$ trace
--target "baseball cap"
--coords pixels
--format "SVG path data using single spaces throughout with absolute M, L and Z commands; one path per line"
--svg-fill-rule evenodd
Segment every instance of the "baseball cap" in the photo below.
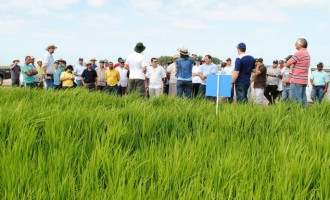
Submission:
M 323 67 L 324 66 L 322 62 L 319 62 L 317 65 L 317 67 Z
M 273 63 L 274 64 L 278 64 L 278 60 L 274 60 Z
M 246 44 L 242 42 L 237 45 L 237 49 L 246 49 Z
M 83 58 L 79 58 L 78 61 L 83 61 Z

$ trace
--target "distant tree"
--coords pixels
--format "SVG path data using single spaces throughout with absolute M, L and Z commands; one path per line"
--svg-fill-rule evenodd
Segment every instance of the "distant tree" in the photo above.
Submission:
M 167 66 L 168 63 L 172 62 L 172 56 L 160 56 L 158 59 L 160 65 L 163 66 Z
M 212 62 L 216 64 L 219 64 L 223 61 L 221 60 L 220 59 L 216 57 L 212 57 Z

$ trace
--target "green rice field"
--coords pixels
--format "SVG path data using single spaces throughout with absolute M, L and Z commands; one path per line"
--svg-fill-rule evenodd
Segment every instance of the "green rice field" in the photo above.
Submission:
M 132 95 L 121 98 L 100 93 L 90 93 L 82 89 L 63 91 L 47 91 L 23 89 L 0 88 L 0 199 L 7 199 L 186 199 L 330 199 L 330 103 L 316 104 L 305 109 L 298 105 L 281 103 L 269 107 L 250 104 L 242 105 L 220 103 L 219 114 L 215 115 L 215 103 L 205 100 L 191 100 L 163 97 L 152 99 L 145 99 Z

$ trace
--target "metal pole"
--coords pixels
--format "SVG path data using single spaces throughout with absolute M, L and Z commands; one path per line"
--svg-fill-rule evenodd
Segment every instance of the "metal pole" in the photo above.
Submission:
M 216 105 L 216 116 L 218 114 L 219 100 L 219 88 L 220 78 L 220 74 L 218 71 L 217 76 L 217 88 L 216 86 L 217 90 L 217 95 L 216 102 L 217 100 Z

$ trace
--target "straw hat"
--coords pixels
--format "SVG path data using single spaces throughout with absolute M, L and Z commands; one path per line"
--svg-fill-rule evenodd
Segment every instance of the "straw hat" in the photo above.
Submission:
M 53 44 L 51 44 L 47 46 L 46 48 L 47 52 L 49 49 L 57 49 L 57 47 Z
M 180 54 L 189 56 L 190 53 L 189 53 L 188 49 L 184 48 L 184 47 L 180 48 L 179 47 L 178 51 Z

